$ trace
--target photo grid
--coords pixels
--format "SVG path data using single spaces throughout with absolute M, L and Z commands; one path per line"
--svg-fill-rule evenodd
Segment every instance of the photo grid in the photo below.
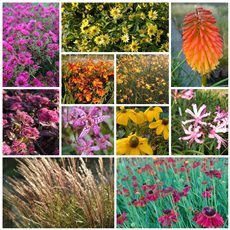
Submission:
M 2 70 L 0 101 L 3 124 L 1 128 L 2 203 L 1 228 L 54 228 L 99 229 L 132 228 L 138 229 L 175 228 L 185 229 L 198 228 L 228 228 L 229 193 L 228 188 L 229 177 L 228 164 L 228 127 L 229 95 L 228 76 L 229 6 L 228 1 L 180 1 L 176 0 L 154 1 L 109 1 L 95 1 L 10 0 L 0 3 L 1 54 L 0 63 Z

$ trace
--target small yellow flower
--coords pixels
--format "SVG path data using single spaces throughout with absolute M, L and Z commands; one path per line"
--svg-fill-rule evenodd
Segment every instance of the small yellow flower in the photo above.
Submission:
M 169 136 L 169 127 L 168 120 L 166 119 L 161 119 L 163 120 L 158 120 L 155 122 L 150 123 L 149 126 L 150 129 L 156 129 L 156 133 L 157 135 L 161 135 L 163 134 L 164 139 L 167 140 L 168 140 Z
M 129 40 L 129 35 L 128 34 L 124 34 L 121 38 L 121 40 L 125 43 L 127 43 Z
M 89 29 L 89 34 L 92 38 L 93 37 L 99 33 L 100 32 L 100 28 L 97 26 L 91 26 Z
M 147 138 L 143 138 L 134 134 L 132 135 L 130 135 L 126 138 L 124 138 L 117 140 L 116 144 L 117 154 L 124 155 L 142 155 L 147 154 L 151 155 L 153 154 L 153 150 L 149 144 L 148 145 L 148 140 Z
M 157 15 L 157 11 L 152 11 L 152 10 L 148 12 L 148 15 L 149 19 L 153 20 L 157 19 L 158 13 Z
M 130 118 L 133 122 L 137 123 L 137 117 L 135 111 L 131 109 L 126 109 L 122 106 L 121 108 L 120 106 L 120 110 L 116 112 L 116 119 L 118 124 L 121 125 L 127 126 L 129 120 Z
M 156 35 L 157 29 L 157 25 L 153 25 L 152 24 L 148 25 L 148 30 L 147 28 L 148 34 L 150 37 L 154 35 L 155 33 Z
M 99 52 L 99 48 L 97 47 L 95 47 L 91 50 L 94 52 Z
M 121 17 L 121 12 L 119 8 L 115 7 L 116 8 L 112 8 L 110 11 L 110 15 L 114 18 L 112 19 L 117 19 Z
M 153 119 L 158 120 L 159 120 L 160 116 L 160 113 L 163 112 L 162 108 L 158 107 L 149 107 L 144 113 L 148 121 L 148 122 L 152 122 Z
M 92 10 L 93 7 L 92 4 L 86 4 L 85 7 L 88 11 Z
M 139 48 L 139 46 L 138 42 L 134 41 L 132 41 L 132 43 L 130 45 L 130 50 L 133 52 L 137 52 Z

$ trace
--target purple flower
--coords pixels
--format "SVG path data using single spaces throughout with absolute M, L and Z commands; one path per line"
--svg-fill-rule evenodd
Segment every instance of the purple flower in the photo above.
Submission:
M 18 75 L 14 84 L 16 85 L 14 86 L 22 87 L 26 87 L 30 86 L 28 83 L 29 77 L 29 73 L 25 71 L 23 72 L 22 72 Z
M 17 110 L 16 113 L 16 117 L 15 115 L 16 120 L 22 123 L 26 126 L 30 126 L 34 124 L 34 119 L 26 112 L 21 111 Z
M 96 142 L 98 146 L 101 150 L 105 150 L 110 147 L 112 147 L 112 144 L 108 141 L 109 137 L 109 135 L 107 134 L 103 136 L 100 132 L 98 137 L 97 135 L 96 138 Z
M 42 47 L 43 45 L 43 41 L 42 40 L 38 40 L 36 43 L 36 44 L 38 47 Z
M 39 110 L 39 113 L 38 118 L 40 123 L 48 123 L 52 122 L 55 123 L 59 122 L 59 115 L 57 111 L 56 110 L 52 111 L 54 110 L 50 110 L 46 108 L 43 108 Z
M 32 84 L 33 86 L 42 87 L 44 86 L 44 82 L 43 84 L 39 79 L 35 78 L 34 78 L 32 82 Z
M 25 143 L 24 143 L 20 140 L 14 140 L 12 144 L 12 151 L 15 153 L 25 155 L 23 154 L 27 151 L 27 147 Z
M 77 116 L 73 122 L 73 126 L 74 128 L 81 127 L 83 128 L 79 136 L 79 138 L 85 137 L 90 131 L 91 130 L 93 131 L 95 135 L 98 135 L 100 131 L 100 127 L 98 124 L 110 118 L 110 116 L 108 115 L 102 115 L 102 113 L 98 107 L 91 107 L 88 112 L 86 112 L 83 110 L 79 108 L 76 108 L 75 111 Z
M 36 140 L 38 139 L 40 134 L 39 133 L 38 129 L 37 128 L 27 127 L 23 129 L 22 130 L 22 135 L 27 138 L 29 139 Z
M 194 121 L 194 125 L 195 127 L 199 125 L 207 125 L 207 123 L 202 121 L 203 119 L 204 118 L 209 116 L 210 114 L 211 113 L 206 113 L 206 105 L 202 105 L 198 111 L 197 106 L 196 104 L 192 104 L 193 110 L 192 112 L 190 109 L 186 109 L 185 112 L 189 114 L 194 118 L 186 121 L 183 121 L 182 124 L 184 124 L 184 125 L 189 123 L 193 123 Z
M 36 31 L 32 34 L 36 37 L 40 37 L 40 33 L 37 31 Z
M 10 155 L 12 151 L 9 145 L 8 145 L 4 143 L 3 144 L 3 154 L 6 155 Z
M 81 155 L 94 155 L 94 151 L 98 151 L 101 149 L 97 146 L 91 146 L 93 145 L 93 141 L 91 140 L 87 141 L 83 138 L 79 138 L 77 141 L 76 148 L 77 152 Z
M 202 128 L 198 126 L 194 128 L 191 124 L 187 130 L 184 126 L 182 126 L 184 131 L 187 136 L 183 137 L 180 137 L 179 140 L 183 140 L 188 141 L 189 148 L 191 146 L 194 141 L 199 144 L 205 143 L 203 142 L 205 141 L 198 138 L 202 138 L 203 134 L 203 132 L 199 130 Z

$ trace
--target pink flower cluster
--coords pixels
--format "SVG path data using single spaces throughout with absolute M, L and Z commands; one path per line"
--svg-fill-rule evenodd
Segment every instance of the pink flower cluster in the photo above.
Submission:
M 41 3 L 37 4 L 29 3 L 5 3 L 3 7 L 3 86 L 26 87 L 43 87 L 50 86 L 57 87 L 59 84 L 59 16 L 58 4 L 45 4 Z
M 190 115 L 191 115 L 191 119 L 184 121 L 182 121 L 182 126 L 186 136 L 178 138 L 180 139 L 178 140 L 187 141 L 189 146 L 191 146 L 194 142 L 194 141 L 199 144 L 203 144 L 205 142 L 205 138 L 207 138 L 216 139 L 217 143 L 217 145 L 216 149 L 220 149 L 221 147 L 222 146 L 227 147 L 227 140 L 226 140 L 219 134 L 227 133 L 228 131 L 228 112 L 227 112 L 223 110 L 218 106 L 216 108 L 216 112 L 214 112 L 214 119 L 210 122 L 204 121 L 204 119 L 210 120 L 211 112 L 206 113 L 206 105 L 203 105 L 198 109 L 196 104 L 192 104 L 193 110 L 187 109 L 184 111 Z M 188 124 L 189 124 L 188 129 L 184 126 Z
M 58 125 L 59 121 L 58 102 L 59 104 L 59 93 L 55 90 L 44 90 L 40 91 L 30 90 L 13 91 L 8 90 L 3 92 L 3 155 L 35 155 L 39 154 L 44 155 L 55 155 L 59 153 L 58 147 L 59 131 Z

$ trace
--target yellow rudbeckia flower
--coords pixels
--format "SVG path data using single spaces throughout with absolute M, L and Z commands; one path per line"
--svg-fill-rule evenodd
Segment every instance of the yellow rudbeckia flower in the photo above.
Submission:
M 160 113 L 163 112 L 162 108 L 158 107 L 149 107 L 144 113 L 148 121 L 148 122 L 152 122 L 154 120 L 152 119 L 159 120 L 160 116 Z
M 122 106 L 121 108 L 120 106 L 120 110 L 116 112 L 116 116 L 117 124 L 127 126 L 129 120 L 130 118 L 133 122 L 137 123 L 137 117 L 135 111 L 131 109 L 126 109 Z
M 143 138 L 134 134 L 132 135 L 130 135 L 126 138 L 124 138 L 117 140 L 116 144 L 117 154 L 120 155 L 140 155 L 149 154 L 149 155 L 153 154 L 153 150 L 149 144 L 148 145 L 148 140 L 147 138 Z
M 156 129 L 156 133 L 157 135 L 161 135 L 163 134 L 164 139 L 167 140 L 169 139 L 169 127 L 168 120 L 166 119 L 162 119 L 164 120 L 158 120 L 155 122 L 150 123 L 149 126 L 150 129 Z

